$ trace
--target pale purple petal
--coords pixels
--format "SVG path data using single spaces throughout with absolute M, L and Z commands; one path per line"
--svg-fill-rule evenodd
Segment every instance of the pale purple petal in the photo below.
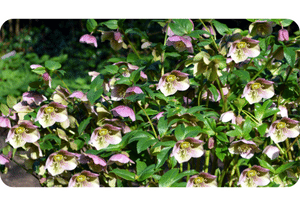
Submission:
M 95 46 L 93 47 L 97 47 L 97 41 L 95 37 L 91 35 L 87 34 L 86 34 L 82 36 L 81 37 L 79 41 L 81 43 L 93 44 Z
M 279 156 L 280 150 L 278 149 L 279 148 L 271 145 L 268 145 L 263 151 L 262 153 L 266 154 L 271 160 L 275 159 Z
M 131 120 L 134 121 L 136 120 L 134 112 L 131 108 L 123 105 L 121 105 L 111 110 L 114 116 L 129 117 L 130 117 Z
M 5 117 L 0 117 L 0 127 L 7 128 L 11 128 L 11 123 L 9 119 Z

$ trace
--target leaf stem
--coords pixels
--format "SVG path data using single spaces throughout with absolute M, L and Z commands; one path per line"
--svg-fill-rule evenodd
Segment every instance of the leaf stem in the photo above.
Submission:
M 154 127 L 152 122 L 147 113 L 146 112 L 139 103 L 137 103 L 142 110 L 146 116 L 150 124 L 154 134 L 155 138 L 158 138 L 157 134 Z
M 203 168 L 204 172 L 208 173 L 208 169 L 210 156 L 210 150 L 206 150 L 205 155 L 205 160 L 204 167 Z
M 219 53 L 219 49 L 218 46 L 215 41 L 213 36 L 210 34 L 210 38 L 212 39 L 214 46 Z M 210 33 L 210 30 L 209 29 L 201 19 L 199 19 L 201 23 L 205 28 L 207 31 L 208 32 Z

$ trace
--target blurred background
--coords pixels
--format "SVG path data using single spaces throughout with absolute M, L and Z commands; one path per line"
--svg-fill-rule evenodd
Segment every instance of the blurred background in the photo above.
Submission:
M 79 43 L 80 36 L 88 33 L 86 26 L 86 19 L 9 19 L 2 25 L 0 35 L 0 65 L 0 103 L 5 103 L 7 94 L 18 97 L 27 90 L 30 82 L 38 80 L 38 75 L 32 72 L 29 65 L 36 64 L 44 65 L 45 61 L 51 59 L 62 63 L 62 69 L 66 72 L 63 78 L 66 83 L 72 91 L 77 90 L 88 91 L 91 78 L 87 75 L 89 71 L 97 71 L 107 64 L 106 61 L 112 57 L 126 57 L 129 51 L 122 49 L 118 51 L 114 51 L 110 46 L 109 41 L 101 42 L 101 32 L 95 34 L 98 44 L 98 48 L 87 44 Z M 163 42 L 164 36 L 161 25 L 149 19 L 126 19 L 125 23 L 128 28 L 138 28 L 149 37 L 149 41 L 154 42 Z M 243 30 L 247 30 L 251 22 L 244 19 L 217 19 L 221 22 L 224 23 L 230 28 L 239 28 Z M 138 34 L 128 34 L 129 38 L 138 49 L 141 50 L 141 39 Z M 294 22 L 289 28 L 290 33 L 300 30 Z M 54 76 L 52 84 L 55 88 L 60 83 L 58 78 Z M 15 56 L 7 57 L 7 53 L 16 52 Z M 109 19 L 96 19 L 98 24 Z M 277 31 L 280 27 L 276 26 Z M 199 25 L 196 22 L 195 26 Z

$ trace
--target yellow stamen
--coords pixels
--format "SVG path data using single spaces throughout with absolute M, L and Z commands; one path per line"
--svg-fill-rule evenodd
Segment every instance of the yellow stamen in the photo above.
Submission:
M 237 148 L 239 149 L 238 150 L 241 152 L 246 153 L 250 148 L 247 144 L 243 144 Z
M 284 122 L 280 122 L 276 124 L 276 126 L 278 129 L 282 129 L 286 127 L 286 123 Z
M 63 158 L 63 156 L 59 154 L 55 155 L 53 159 L 54 159 L 55 162 L 58 162 L 62 160 Z
M 175 43 L 175 48 L 179 50 L 180 51 L 185 49 L 186 45 L 183 43 L 185 42 L 179 41 Z
M 19 127 L 15 129 L 15 131 L 17 134 L 21 134 L 25 132 L 25 128 L 23 127 Z
M 108 130 L 104 128 L 102 130 L 101 128 L 98 132 L 99 135 L 102 136 L 107 135 L 108 134 Z
M 80 176 L 76 177 L 77 182 L 82 182 L 86 180 L 86 176 L 84 175 L 78 175 Z
M 256 176 L 257 172 L 255 170 L 251 170 L 247 172 L 247 176 L 250 177 Z
M 237 42 L 237 47 L 238 49 L 242 49 L 246 47 L 247 45 L 247 43 L 245 42 L 239 42 L 238 44 Z
M 196 185 L 203 183 L 205 179 L 202 177 L 198 177 L 194 179 L 194 184 L 198 184 Z
M 251 86 L 252 89 L 255 90 L 261 88 L 261 84 L 256 82 L 255 84 L 254 82 Z
M 186 149 L 190 147 L 190 143 L 188 142 L 182 142 L 181 144 L 180 142 L 180 146 L 182 149 Z
M 167 82 L 172 82 L 176 80 L 176 76 L 174 75 L 168 75 L 166 78 Z
M 45 108 L 45 113 L 49 114 L 50 113 L 54 112 L 55 109 L 53 108 L 55 107 L 49 106 Z

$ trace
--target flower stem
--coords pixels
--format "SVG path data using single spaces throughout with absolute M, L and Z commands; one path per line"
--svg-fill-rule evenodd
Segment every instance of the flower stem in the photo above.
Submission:
M 205 155 L 205 160 L 204 167 L 203 168 L 204 172 L 208 173 L 208 169 L 210 156 L 210 150 L 206 150 Z
M 165 75 L 164 74 L 164 63 L 165 57 L 164 59 L 165 53 L 165 48 L 162 52 L 161 57 L 161 76 Z M 169 23 L 167 23 L 167 26 L 165 35 L 164 40 L 164 44 L 163 44 L 165 47 L 167 39 L 168 34 L 167 36 L 169 25 Z
M 190 162 L 188 162 L 187 165 L 187 169 L 189 172 L 190 168 Z M 188 180 L 189 180 L 190 176 L 188 174 L 187 179 Z
M 231 187 L 233 183 L 234 178 L 233 177 L 235 173 L 236 170 L 239 157 L 239 155 L 236 155 L 234 159 L 234 162 L 230 177 L 229 187 Z
M 215 172 L 217 165 L 218 157 L 216 155 L 215 151 L 213 151 L 213 160 L 212 165 L 211 174 L 215 174 Z
M 140 60 L 141 58 L 139 54 L 136 49 L 127 36 L 123 30 L 122 29 L 122 34 L 123 34 L 125 39 L 127 40 L 130 45 L 130 46 L 134 52 L 138 57 Z
M 55 70 L 54 72 L 62 82 L 64 86 L 65 86 L 69 93 L 71 93 L 71 91 L 68 87 L 63 80 Z
M 288 137 L 285 141 L 286 145 L 286 148 L 288 148 L 288 150 L 286 150 L 286 153 L 289 159 L 289 160 L 293 160 L 292 156 L 291 151 L 288 151 L 292 146 L 289 145 L 289 140 Z
M 289 152 L 291 148 L 299 139 L 300 135 L 298 135 L 296 139 L 295 137 L 295 140 L 291 143 L 293 144 L 291 144 L 287 147 L 286 151 Z
M 219 53 L 219 49 L 218 46 L 215 41 L 212 35 L 210 35 L 210 37 L 213 42 L 214 46 Z M 209 29 L 204 23 L 201 19 L 199 19 L 200 21 L 207 31 L 208 32 L 210 33 L 210 30 Z
M 252 114 L 244 110 L 240 110 L 249 117 L 250 117 L 250 118 L 254 123 L 258 124 L 259 123 L 257 119 L 253 116 L 252 115 Z
M 217 84 L 218 84 L 219 90 L 220 91 L 223 102 L 222 111 L 223 113 L 227 111 L 227 98 L 224 97 L 226 96 L 224 96 L 222 88 L 220 83 L 219 76 L 216 80 Z
M 139 103 L 137 103 L 142 110 L 146 116 L 150 124 L 154 134 L 155 138 L 159 138 L 157 136 L 157 134 L 154 127 L 152 122 L 147 113 L 146 112 Z

